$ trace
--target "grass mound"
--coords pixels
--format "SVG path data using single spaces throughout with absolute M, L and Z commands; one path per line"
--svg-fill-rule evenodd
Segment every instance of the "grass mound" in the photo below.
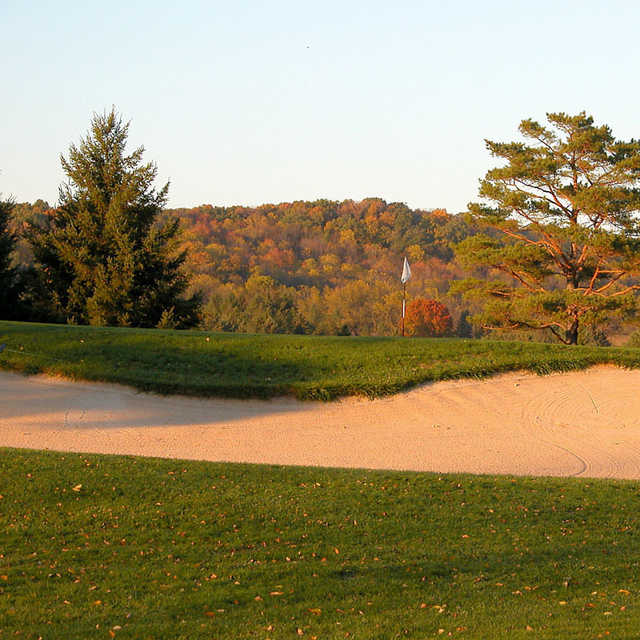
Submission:
M 0 637 L 87 638 L 305 638 L 559 638 L 636 637 L 640 619 L 640 588 L 637 577 L 640 554 L 638 483 L 618 481 L 535 479 L 238 465 L 123 457 L 32 452 L 0 449 L 0 529 L 3 533 L 0 560 Z
M 7 345 L 0 357 L 0 368 L 31 374 L 41 372 L 77 379 L 125 384 L 143 391 L 183 395 L 269 398 L 280 395 L 294 395 L 299 398 L 328 400 L 347 395 L 365 395 L 371 397 L 393 394 L 424 382 L 466 377 L 482 377 L 515 370 L 527 370 L 540 373 L 578 369 L 598 364 L 612 364 L 632 368 L 640 367 L 640 350 L 456 339 L 415 339 L 223 334 L 0 322 L 0 343 Z

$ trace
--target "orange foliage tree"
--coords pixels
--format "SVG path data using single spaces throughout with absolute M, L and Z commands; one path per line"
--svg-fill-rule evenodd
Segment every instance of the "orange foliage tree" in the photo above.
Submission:
M 405 332 L 407 336 L 422 337 L 440 337 L 452 334 L 452 319 L 449 311 L 446 306 L 436 300 L 421 298 L 416 298 L 407 305 L 405 320 Z

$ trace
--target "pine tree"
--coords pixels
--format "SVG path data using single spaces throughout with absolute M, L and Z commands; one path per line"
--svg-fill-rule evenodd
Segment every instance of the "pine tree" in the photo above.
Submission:
M 94 115 L 88 135 L 77 145 L 71 144 L 67 158 L 61 155 L 61 165 L 69 180 L 59 189 L 59 206 L 44 226 L 31 226 L 29 238 L 56 316 L 70 323 L 148 327 L 160 326 L 182 328 L 195 325 L 198 321 L 201 303 L 199 295 L 183 298 L 189 282 L 181 270 L 186 254 L 176 252 L 179 225 L 177 219 L 159 220 L 167 199 L 168 183 L 158 191 L 153 187 L 157 172 L 156 164 L 142 162 L 144 147 L 139 147 L 127 156 L 126 147 L 129 127 L 115 111 Z
M 485 142 L 492 155 L 503 160 L 503 165 L 490 170 L 481 182 L 480 196 L 492 204 L 469 204 L 471 219 L 488 231 L 457 244 L 457 256 L 463 265 L 502 275 L 494 280 L 471 279 L 456 283 L 452 290 L 484 301 L 484 311 L 473 319 L 486 329 L 545 330 L 566 344 L 578 344 L 581 326 L 602 327 L 611 318 L 630 319 L 637 313 L 637 291 L 640 287 L 640 222 L 637 215 L 640 210 L 640 143 L 634 140 L 626 142 L 616 140 L 608 126 L 594 126 L 592 117 L 583 112 L 575 116 L 559 113 L 547 114 L 548 127 L 531 120 L 523 120 L 519 130 L 528 143 Z
M 15 204 L 12 200 L 0 201 L 0 319 L 11 319 L 16 317 L 16 309 L 19 297 L 18 270 L 12 263 L 12 255 L 14 251 L 17 239 L 15 235 L 10 228 L 11 213 Z

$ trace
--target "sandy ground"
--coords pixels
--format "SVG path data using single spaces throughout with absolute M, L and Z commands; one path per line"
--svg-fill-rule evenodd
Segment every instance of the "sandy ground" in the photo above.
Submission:
M 597 367 L 586 371 L 540 376 L 522 373 L 505 375 L 482 381 L 455 381 L 432 384 L 388 398 L 371 401 L 352 398 L 333 403 L 301 402 L 289 398 L 267 401 L 203 400 L 142 394 L 121 386 L 74 382 L 41 376 L 29 377 L 0 372 L 0 446 L 224 461 L 455 472 L 601 477 L 640 478 L 640 371 L 627 371 L 611 367 Z

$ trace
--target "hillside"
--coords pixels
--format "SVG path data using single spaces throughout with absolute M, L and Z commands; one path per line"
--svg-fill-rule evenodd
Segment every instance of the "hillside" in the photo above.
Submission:
M 460 216 L 449 215 L 444 209 L 413 210 L 401 203 L 388 203 L 375 197 L 357 202 L 350 200 L 282 203 L 257 207 L 214 207 L 207 205 L 190 209 L 173 209 L 166 213 L 180 217 L 185 230 L 183 246 L 188 252 L 187 267 L 194 276 L 193 287 L 204 291 L 207 300 L 204 324 L 206 329 L 239 331 L 368 335 L 394 335 L 398 333 L 401 292 L 399 279 L 403 256 L 408 256 L 414 276 L 408 285 L 408 296 L 445 298 L 451 280 L 461 277 L 462 272 L 454 259 L 451 245 L 473 232 Z M 464 310 L 453 300 L 446 300 L 457 326 Z
M 414 275 L 407 288 L 409 299 L 420 296 L 440 299 L 449 307 L 458 335 L 469 336 L 470 328 L 462 317 L 465 311 L 458 300 L 446 298 L 451 280 L 462 277 L 463 272 L 455 261 L 451 245 L 474 232 L 460 216 L 448 214 L 444 209 L 423 210 L 411 209 L 402 203 L 388 203 L 378 197 L 361 200 L 298 202 L 262 205 L 258 207 L 215 207 L 210 205 L 166 210 L 165 216 L 176 216 L 182 221 L 183 233 L 180 249 L 187 252 L 186 269 L 192 277 L 192 290 L 202 290 L 205 300 L 204 329 L 247 332 L 364 335 L 397 335 L 399 328 L 401 301 L 400 275 L 403 257 L 408 256 Z M 39 200 L 32 204 L 20 202 L 14 210 L 15 230 L 21 232 L 32 217 L 41 222 L 47 215 L 48 203 Z M 25 239 L 18 243 L 17 262 L 30 264 L 31 254 Z

